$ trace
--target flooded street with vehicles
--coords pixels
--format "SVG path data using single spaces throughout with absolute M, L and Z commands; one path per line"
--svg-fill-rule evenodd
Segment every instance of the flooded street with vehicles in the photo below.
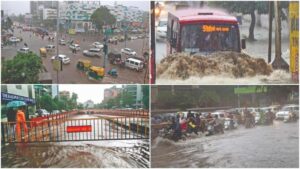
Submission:
M 299 122 L 293 123 L 284 123 L 281 121 L 274 121 L 274 124 L 270 126 L 257 126 L 251 129 L 247 129 L 243 126 L 239 126 L 239 128 L 231 131 L 225 131 L 225 134 L 220 134 L 207 137 L 203 136 L 194 136 L 184 141 L 174 142 L 170 140 L 159 137 L 155 138 L 152 142 L 152 155 L 151 159 L 152 163 L 152 167 L 173 167 L 177 168 L 186 167 L 191 167 L 195 168 L 202 167 L 209 168 L 228 167 L 240 168 L 249 167 L 262 168 L 271 167 L 294 168 L 299 167 Z

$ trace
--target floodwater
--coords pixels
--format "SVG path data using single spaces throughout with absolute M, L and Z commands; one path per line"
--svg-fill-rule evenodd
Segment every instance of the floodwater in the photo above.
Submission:
M 195 136 L 185 141 L 174 142 L 160 137 L 157 138 L 152 141 L 151 160 L 151 167 L 173 167 L 177 168 L 186 167 L 206 167 L 222 168 L 237 167 L 242 168 L 247 167 L 268 168 L 266 167 L 281 168 L 299 168 L 299 123 L 284 123 L 280 121 L 275 121 L 273 126 L 260 126 L 250 129 L 246 129 L 242 126 L 235 130 L 226 132 L 224 134 L 211 136 L 207 137 L 203 135 L 197 137 Z
M 74 168 L 72 167 L 81 168 L 102 168 L 106 167 L 113 168 L 148 168 L 150 164 L 149 159 L 150 154 L 149 149 L 149 140 L 143 139 L 141 140 L 135 139 L 125 140 L 81 141 L 53 142 L 25 143 L 21 143 L 2 145 L 1 150 L 1 167 L 10 168 L 36 168 L 40 167 L 49 168 L 47 167 L 56 168 Z M 75 116 L 71 119 L 90 119 L 95 117 L 91 115 L 81 115 Z

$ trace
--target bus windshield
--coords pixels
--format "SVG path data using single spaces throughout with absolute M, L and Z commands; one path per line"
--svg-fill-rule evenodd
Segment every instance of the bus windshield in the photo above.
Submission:
M 182 52 L 188 52 L 192 54 L 199 53 L 210 53 L 218 51 L 234 51 L 239 52 L 239 45 L 238 26 L 230 24 L 212 24 L 203 23 L 199 24 L 195 24 L 185 25 L 182 27 L 181 38 L 181 48 Z

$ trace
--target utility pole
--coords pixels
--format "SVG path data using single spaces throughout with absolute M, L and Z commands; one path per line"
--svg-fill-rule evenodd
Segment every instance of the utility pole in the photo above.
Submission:
M 268 41 L 269 39 L 268 44 L 268 63 L 271 63 L 271 59 L 272 47 L 272 28 L 273 12 L 273 6 L 274 8 L 273 3 L 272 1 L 269 1 L 269 37 Z
M 280 12 L 281 14 L 280 7 L 280 1 L 274 1 L 274 5 L 275 19 L 275 58 L 272 64 L 272 66 L 274 69 L 278 69 L 289 70 L 289 66 L 281 56 L 282 53 L 281 48 L 281 19 Z
M 57 3 L 57 23 L 56 38 L 56 56 L 59 61 L 58 55 L 59 57 L 59 41 L 58 43 L 59 39 L 58 41 L 59 33 L 59 0 Z M 57 69 L 56 72 L 57 70 L 57 84 L 59 84 L 59 71 L 61 70 Z M 61 61 L 60 62 L 60 66 L 58 66 L 62 69 Z

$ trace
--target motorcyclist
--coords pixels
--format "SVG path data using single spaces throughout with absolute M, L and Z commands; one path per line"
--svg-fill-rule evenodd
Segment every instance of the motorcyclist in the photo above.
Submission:
M 218 115 L 215 115 L 215 121 L 214 119 L 215 122 L 214 127 L 217 132 L 219 132 L 224 133 L 224 125 L 223 121 L 219 118 L 218 119 Z

